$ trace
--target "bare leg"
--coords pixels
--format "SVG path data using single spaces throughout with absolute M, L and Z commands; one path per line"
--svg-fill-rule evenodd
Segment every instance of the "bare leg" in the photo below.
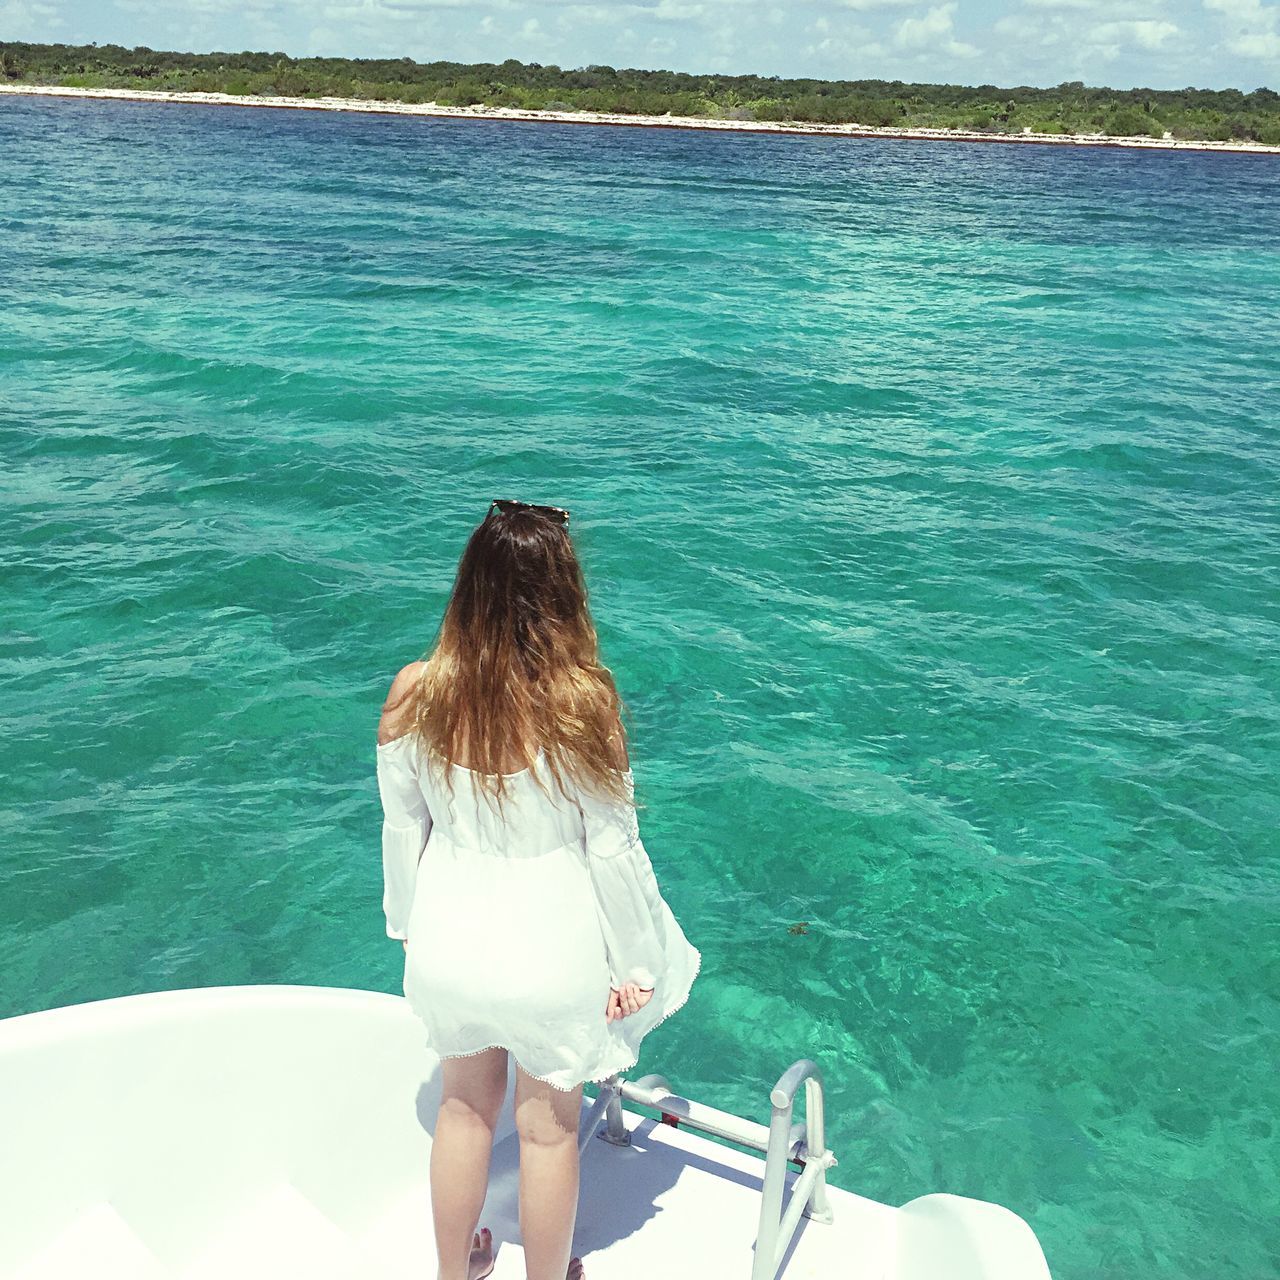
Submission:
M 562 1091 L 533 1078 L 517 1066 L 515 1107 L 520 1146 L 519 1211 L 528 1280 L 560 1280 L 581 1274 L 581 1262 L 571 1258 L 572 1238 L 576 1217 L 579 1185 L 578 1130 L 583 1090 Z
M 489 1241 L 476 1239 L 475 1229 L 486 1194 L 494 1131 L 507 1086 L 508 1050 L 497 1047 L 472 1056 L 444 1059 L 442 1096 L 431 1150 L 430 1167 L 432 1209 L 439 1268 L 437 1280 L 473 1280 L 487 1270 L 483 1258 L 479 1267 L 472 1265 L 473 1248 Z

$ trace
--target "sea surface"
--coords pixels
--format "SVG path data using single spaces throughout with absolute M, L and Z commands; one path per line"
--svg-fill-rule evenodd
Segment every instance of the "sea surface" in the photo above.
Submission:
M 1280 1273 L 1280 786 L 1280 160 L 1242 155 L 758 136 L 18 98 L 0 103 L 0 729 L 0 1015 L 154 989 L 230 983 L 314 983 L 400 990 L 402 949 L 384 936 L 373 733 L 391 674 L 431 647 L 465 538 L 499 495 L 568 506 L 604 651 L 631 710 L 642 832 L 665 893 L 705 962 L 690 1003 L 649 1038 L 641 1064 L 697 1098 L 764 1119 L 768 1084 L 806 1054 L 825 1068 L 835 1184 L 893 1203 L 941 1190 L 1006 1204 L 1035 1227 L 1056 1280 L 1265 1280 Z

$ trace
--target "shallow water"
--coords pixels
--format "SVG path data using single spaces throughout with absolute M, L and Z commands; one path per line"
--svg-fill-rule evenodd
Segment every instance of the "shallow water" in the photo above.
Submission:
M 401 949 L 383 936 L 372 730 L 391 673 L 430 646 L 463 541 L 494 495 L 570 506 L 605 652 L 632 709 L 642 831 L 669 900 L 705 961 L 689 1006 L 650 1037 L 642 1064 L 698 1098 L 763 1118 L 767 1083 L 805 1053 L 825 1067 L 836 1183 L 891 1203 L 942 1189 L 1004 1203 L 1032 1222 L 1058 1280 L 1261 1277 L 1280 1271 L 1277 1138 L 1280 690 L 1277 407 L 1280 403 L 1280 166 L 1264 157 L 771 137 L 18 99 L 0 104 L 0 429 L 2 436 L 0 715 L 9 749 L 0 819 L 0 1014 L 159 988 L 251 981 L 399 988 Z

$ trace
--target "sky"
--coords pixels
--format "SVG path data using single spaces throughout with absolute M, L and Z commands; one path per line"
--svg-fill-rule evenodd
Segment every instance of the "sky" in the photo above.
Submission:
M 599 64 L 717 74 L 750 74 L 1048 87 L 1068 80 L 1119 88 L 1280 88 L 1280 1 L 1248 0 L 0 0 L 0 40 L 116 44 L 191 51 L 259 49 L 299 56 L 408 57 L 421 61 L 499 62 L 509 58 L 570 68 Z

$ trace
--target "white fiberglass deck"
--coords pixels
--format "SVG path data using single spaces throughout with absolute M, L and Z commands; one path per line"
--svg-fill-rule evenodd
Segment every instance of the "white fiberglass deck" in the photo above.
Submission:
M 426 1175 L 439 1081 L 437 1063 L 424 1051 L 420 1026 L 400 998 L 365 992 L 299 987 L 241 987 L 129 997 L 0 1021 L 0 1195 L 5 1221 L 0 1237 L 0 1278 L 62 1280 L 82 1274 L 105 1280 L 323 1279 L 435 1274 Z M 575 1246 L 591 1280 L 648 1280 L 656 1276 L 748 1280 L 758 1222 L 763 1160 L 627 1110 L 628 1148 L 593 1139 L 586 1144 Z M 928 1196 L 897 1210 L 831 1187 L 832 1225 L 805 1220 L 781 1274 L 795 1280 L 1042 1280 L 1048 1272 L 1029 1228 L 1005 1209 L 953 1196 Z M 498 1134 L 483 1222 L 492 1228 L 499 1251 L 493 1280 L 525 1280 L 516 1209 L 517 1147 L 508 1100 Z M 761 1117 L 767 1121 L 769 1078 L 761 1078 Z

